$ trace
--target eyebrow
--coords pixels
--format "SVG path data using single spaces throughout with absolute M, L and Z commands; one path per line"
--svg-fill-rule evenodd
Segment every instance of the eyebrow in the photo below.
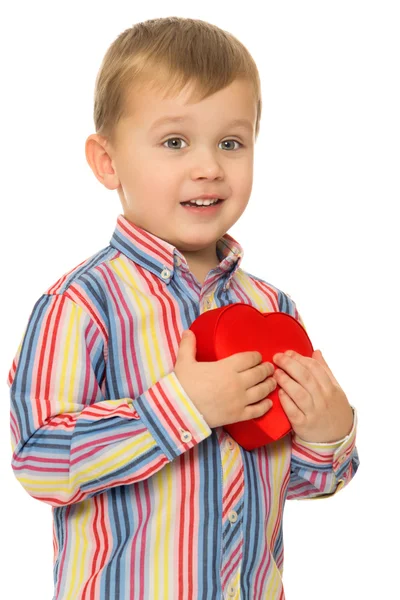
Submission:
M 193 118 L 188 116 L 187 117 L 179 116 L 165 116 L 160 118 L 153 122 L 152 126 L 150 127 L 150 131 L 154 130 L 164 124 L 169 123 L 181 123 L 187 121 L 193 121 Z M 235 119 L 228 123 L 227 127 L 237 126 L 246 128 L 253 132 L 253 126 L 249 120 L 245 119 Z

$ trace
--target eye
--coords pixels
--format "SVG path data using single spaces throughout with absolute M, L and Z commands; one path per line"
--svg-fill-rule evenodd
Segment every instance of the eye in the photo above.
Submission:
M 240 142 L 236 140 L 232 139 L 225 140 L 221 143 L 225 144 L 231 142 L 233 142 L 239 144 L 240 147 L 243 147 L 243 144 Z
M 183 138 L 175 137 L 170 137 L 172 138 L 168 138 L 162 145 L 164 146 L 167 142 L 178 140 L 185 141 L 181 139 Z M 176 147 L 168 147 L 168 149 L 181 149 L 181 148 L 174 146 Z
M 165 140 L 162 145 L 165 146 L 165 144 L 171 141 L 179 140 L 184 141 L 182 138 L 176 137 L 172 137 Z M 234 142 L 238 144 L 239 144 L 240 147 L 243 147 L 243 144 L 240 142 L 236 140 L 230 139 L 232 140 L 225 140 L 221 143 L 225 144 L 229 142 Z M 175 146 L 173 147 L 166 147 L 169 149 L 182 149 L 179 147 Z

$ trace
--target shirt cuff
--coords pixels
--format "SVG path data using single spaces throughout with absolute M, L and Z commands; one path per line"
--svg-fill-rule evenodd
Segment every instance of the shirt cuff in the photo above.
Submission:
M 132 406 L 152 435 L 158 445 L 170 461 L 210 436 L 212 431 L 203 417 L 186 393 L 174 371 L 172 371 L 157 382 L 133 401 Z
M 349 434 L 340 440 L 333 442 L 326 443 L 310 442 L 303 440 L 296 434 L 293 435 L 293 447 L 296 453 L 302 455 L 303 461 L 305 456 L 312 462 L 314 456 L 316 464 L 320 464 L 322 459 L 324 464 L 331 462 L 333 466 L 333 470 L 337 473 L 348 459 L 349 460 L 355 446 L 357 425 L 358 420 L 356 407 L 351 406 L 354 415 L 352 428 Z

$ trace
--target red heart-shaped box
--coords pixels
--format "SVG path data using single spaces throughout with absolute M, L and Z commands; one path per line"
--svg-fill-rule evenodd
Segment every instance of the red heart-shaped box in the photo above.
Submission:
M 304 356 L 312 357 L 313 347 L 304 327 L 293 316 L 279 312 L 271 312 L 263 313 L 254 307 L 244 303 L 235 303 L 201 313 L 190 326 L 196 337 L 196 361 L 216 361 L 240 352 L 259 351 L 262 356 L 262 362 L 270 362 L 277 366 L 271 358 L 278 352 L 284 352 L 290 349 Z M 254 419 L 225 425 L 224 429 L 246 450 L 251 450 L 277 440 L 291 431 L 291 425 L 281 405 L 278 394 L 279 384 L 268 396 L 274 404 L 265 415 Z

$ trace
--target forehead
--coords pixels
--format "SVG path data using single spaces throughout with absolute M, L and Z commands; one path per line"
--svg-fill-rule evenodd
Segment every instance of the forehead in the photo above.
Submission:
M 165 96 L 165 91 L 146 88 L 137 93 L 130 92 L 126 99 L 126 113 L 129 120 L 142 126 L 152 132 L 171 124 L 194 125 L 198 122 L 204 124 L 223 121 L 225 124 L 253 131 L 256 117 L 256 104 L 252 85 L 245 81 L 235 80 L 232 84 L 202 100 L 193 97 L 193 86 L 188 86 L 176 95 Z

